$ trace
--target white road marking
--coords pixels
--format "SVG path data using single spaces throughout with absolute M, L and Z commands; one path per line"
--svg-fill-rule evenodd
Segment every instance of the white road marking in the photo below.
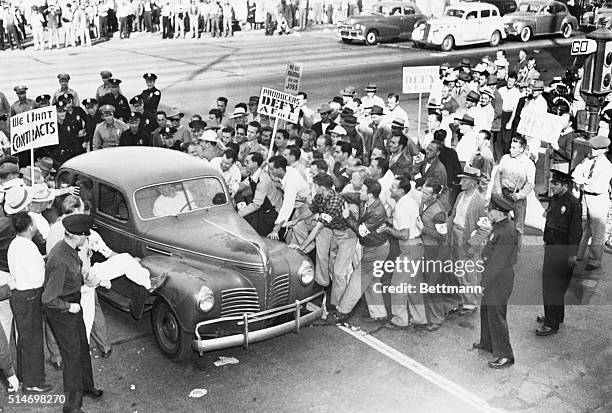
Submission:
M 505 411 L 492 407 L 484 400 L 462 387 L 429 369 L 411 358 L 370 335 L 362 331 L 354 331 L 347 327 L 341 325 L 337 325 L 338 328 L 377 351 L 386 356 L 417 374 L 432 383 L 470 405 L 479 412 L 488 413 L 501 413 Z

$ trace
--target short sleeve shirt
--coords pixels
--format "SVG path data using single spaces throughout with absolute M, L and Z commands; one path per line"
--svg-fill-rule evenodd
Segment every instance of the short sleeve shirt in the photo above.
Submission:
M 397 230 L 409 229 L 410 235 L 410 239 L 412 239 L 420 236 L 420 232 L 417 227 L 417 222 L 419 215 L 419 207 L 415 199 L 407 194 L 402 197 L 397 203 L 393 216 L 393 227 Z

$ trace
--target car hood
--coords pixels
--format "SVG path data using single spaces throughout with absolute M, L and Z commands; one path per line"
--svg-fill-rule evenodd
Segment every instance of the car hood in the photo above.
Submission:
M 344 22 L 344 25 L 353 25 L 359 23 L 383 22 L 387 20 L 385 16 L 377 14 L 366 14 L 358 16 L 354 16 L 348 19 Z
M 504 22 L 509 23 L 520 21 L 525 21 L 532 22 L 536 20 L 535 14 L 534 13 L 526 12 L 516 12 L 508 14 L 507 13 L 504 17 L 503 15 Z
M 448 26 L 452 25 L 453 26 L 458 24 L 462 19 L 461 19 L 457 17 L 446 16 L 444 17 L 438 18 L 430 20 L 427 22 L 432 26 Z
M 228 207 L 227 209 L 221 208 L 176 216 L 166 217 L 155 220 L 151 227 L 146 233 L 146 238 L 176 248 L 196 254 L 201 254 L 215 257 L 233 262 L 238 262 L 262 265 L 262 257 L 255 244 L 260 245 L 262 252 L 268 256 L 267 249 L 264 242 L 248 223 Z

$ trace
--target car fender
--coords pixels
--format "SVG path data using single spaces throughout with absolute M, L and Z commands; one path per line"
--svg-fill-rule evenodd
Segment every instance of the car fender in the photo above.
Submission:
M 243 288 L 252 287 L 248 279 L 230 266 L 197 262 L 175 257 L 149 256 L 141 259 L 141 265 L 149 270 L 152 279 L 162 279 L 163 281 L 151 294 L 165 300 L 175 313 L 182 328 L 188 332 L 193 332 L 196 323 L 209 319 L 218 317 L 220 310 L 220 291 L 229 288 Z M 200 311 L 197 307 L 197 295 L 202 286 L 206 286 L 212 290 L 215 297 L 215 303 L 212 309 L 206 313 Z
M 275 274 L 290 274 L 291 285 L 290 292 L 290 302 L 299 299 L 303 299 L 311 295 L 314 286 L 314 282 L 308 285 L 303 285 L 300 280 L 298 274 L 298 270 L 304 261 L 308 262 L 314 270 L 314 265 L 308 256 L 294 249 L 290 248 L 284 243 L 265 238 L 265 243 L 269 253 L 271 266 L 271 272 Z

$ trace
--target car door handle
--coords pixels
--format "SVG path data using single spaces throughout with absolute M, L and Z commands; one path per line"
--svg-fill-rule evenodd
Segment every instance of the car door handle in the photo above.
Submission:
M 165 250 L 156 248 L 151 246 L 146 246 L 146 249 L 149 251 L 160 254 L 168 256 L 173 256 L 173 253 Z

